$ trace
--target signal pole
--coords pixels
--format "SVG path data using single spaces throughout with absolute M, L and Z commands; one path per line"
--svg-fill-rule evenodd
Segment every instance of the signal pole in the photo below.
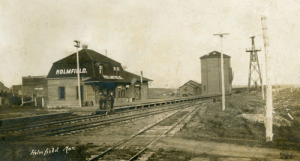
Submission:
M 260 80 L 260 83 L 262 87 L 261 89 L 262 93 L 263 100 L 264 98 L 264 91 L 263 86 L 261 72 L 258 57 L 257 52 L 261 51 L 261 49 L 255 49 L 255 44 L 254 40 L 255 36 L 250 37 L 252 40 L 252 49 L 246 50 L 246 52 L 250 52 L 250 60 L 249 69 L 248 86 L 248 92 L 252 91 L 251 90 L 251 79 L 254 83 L 256 87 L 258 79 Z M 255 79 L 252 74 L 253 74 L 254 71 L 256 71 L 258 75 L 258 78 Z
M 213 34 L 213 36 L 219 36 L 221 39 L 221 71 L 222 87 L 222 109 L 224 112 L 225 108 L 225 93 L 224 78 L 224 73 L 223 60 L 222 45 L 222 39 L 224 35 L 229 35 L 229 33 L 221 33 L 219 34 Z
M 81 92 L 80 79 L 79 60 L 78 48 L 80 47 L 80 41 L 77 40 L 73 41 L 77 44 L 73 46 L 75 46 L 76 47 L 77 51 L 77 72 L 78 86 L 78 99 L 79 107 L 82 107 L 81 100 Z
M 268 52 L 269 42 L 267 31 L 267 23 L 266 18 L 267 17 L 263 16 L 261 18 L 263 35 L 265 52 L 266 71 L 266 88 L 267 86 L 266 93 L 266 114 L 265 118 L 266 136 L 266 142 L 273 141 L 273 134 L 272 130 L 273 118 L 272 112 L 273 112 L 272 93 L 271 74 L 270 76 L 271 70 L 269 63 L 270 63 L 269 60 L 270 56 Z

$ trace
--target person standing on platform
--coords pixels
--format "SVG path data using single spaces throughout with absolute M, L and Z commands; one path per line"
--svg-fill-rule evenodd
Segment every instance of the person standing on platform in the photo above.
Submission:
M 99 109 L 102 110 L 103 108 L 104 103 L 105 99 L 105 98 L 101 92 L 100 93 L 99 105 Z
M 104 99 L 103 103 L 104 101 L 104 109 L 107 110 L 107 106 L 108 96 L 106 91 L 104 91 L 104 96 L 103 94 Z
M 110 111 L 113 112 L 114 112 L 113 106 L 114 104 L 114 97 L 113 92 L 111 92 L 109 97 L 110 101 Z

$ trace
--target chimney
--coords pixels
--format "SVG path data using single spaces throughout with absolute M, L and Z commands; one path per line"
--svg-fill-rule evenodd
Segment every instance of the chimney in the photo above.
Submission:
M 88 45 L 82 45 L 83 50 L 84 49 L 87 49 L 88 47 Z
M 143 83 L 143 71 L 141 71 L 141 79 L 140 77 L 141 81 L 141 86 Z

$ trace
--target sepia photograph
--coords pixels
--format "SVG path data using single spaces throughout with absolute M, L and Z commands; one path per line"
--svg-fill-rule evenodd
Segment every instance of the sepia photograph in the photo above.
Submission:
M 170 0 L 90 0 L 86 1 L 74 0 L 0 0 L 0 59 L 0 161 L 287 161 L 300 161 L 300 4 L 300 0 Z

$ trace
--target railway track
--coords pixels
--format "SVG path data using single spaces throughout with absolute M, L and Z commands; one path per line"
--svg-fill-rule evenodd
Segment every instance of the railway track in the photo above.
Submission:
M 90 120 L 102 118 L 104 116 L 87 116 L 69 115 L 66 115 L 62 116 L 58 117 L 60 118 L 55 117 L 55 118 L 48 117 L 44 119 L 43 117 L 34 118 L 36 117 L 28 118 L 27 119 L 29 120 L 25 121 L 19 121 L 19 122 L 15 120 L 10 121 L 8 120 L 0 120 L 1 124 L 0 129 L 0 136 L 4 137 L 10 134 L 14 135 L 16 133 L 26 133 L 26 131 L 31 131 L 36 129 L 40 129 L 58 126 L 73 124 L 79 122 L 89 121 Z M 176 103 L 183 103 L 183 102 L 199 100 L 212 98 L 217 97 L 219 97 L 219 95 L 216 95 L 212 96 L 203 96 L 199 97 L 199 96 L 181 99 L 168 100 L 164 101 L 152 102 L 142 104 L 128 107 L 127 108 L 117 109 L 120 110 L 119 114 L 122 113 L 131 113 L 131 109 L 144 109 L 144 107 L 162 106 L 175 104 Z
M 195 103 L 197 104 L 188 105 L 184 108 L 176 110 L 169 114 L 165 117 L 153 124 L 148 126 L 141 130 L 137 133 L 107 149 L 101 153 L 96 155 L 92 155 L 92 158 L 88 158 L 87 160 L 95 161 L 104 160 L 129 160 L 127 161 L 137 160 L 148 148 L 150 146 L 158 140 L 166 135 L 171 131 L 175 129 L 182 121 L 190 119 L 191 115 L 202 106 L 205 102 Z
M 61 116 L 58 118 L 52 118 L 42 119 L 44 120 L 38 119 L 36 121 L 35 117 L 29 118 L 29 121 L 23 122 L 25 121 L 10 123 L 9 122 L 1 125 L 0 128 L 0 134 L 3 133 L 11 131 L 26 130 L 28 129 L 39 128 L 56 125 L 72 123 L 78 121 L 82 121 L 87 120 L 94 116 L 87 116 L 69 115 L 64 115 L 66 116 Z M 174 103 L 181 103 L 188 100 L 169 100 L 171 101 L 161 102 L 154 102 L 146 104 L 137 105 L 134 107 L 129 107 L 126 109 L 142 109 L 145 107 L 161 106 L 168 105 Z M 127 110 L 127 111 L 123 109 L 119 109 L 120 112 L 117 113 L 123 113 L 132 112 Z M 97 117 L 99 116 L 95 116 L 93 117 Z
M 72 123 L 88 121 L 92 119 L 97 119 L 107 117 L 104 115 L 90 115 L 86 116 L 70 115 L 72 116 L 63 117 L 59 119 L 56 118 L 56 119 L 40 121 L 36 121 L 27 123 L 26 124 L 22 123 L 21 125 L 5 126 L 3 127 L 2 125 L 0 128 L 0 134 L 3 133 L 11 132 L 16 131 L 23 131 L 35 129 L 41 129 L 45 127 L 53 126 L 57 126 L 67 124 L 72 124 Z M 116 115 L 121 115 L 129 113 L 134 113 L 139 111 L 140 110 L 135 110 L 133 111 L 121 111 L 115 114 Z M 165 105 L 161 105 L 160 107 L 163 107 L 168 104 L 163 104 Z M 142 109 L 145 110 L 150 109 L 150 108 L 146 108 Z M 110 115 L 111 118 L 114 115 Z M 152 110 L 153 108 L 153 107 L 151 108 Z
M 80 120 L 88 119 L 90 116 L 83 116 L 73 115 L 70 113 L 66 115 L 62 114 L 60 115 L 62 116 L 57 117 L 58 115 L 54 117 L 55 116 L 41 116 L 26 118 L 22 118 L 20 119 L 25 119 L 27 120 L 12 119 L 4 120 L 0 120 L 0 134 L 5 132 L 23 130 L 36 128 L 40 128 L 49 126 L 63 123 L 67 123 L 69 120 L 72 124 L 72 122 Z M 184 102 L 191 101 L 206 99 L 217 97 L 221 97 L 218 95 L 213 95 L 209 96 L 197 96 L 186 98 L 177 99 L 154 102 L 143 103 L 138 105 L 132 105 L 124 108 L 116 109 L 122 112 L 127 111 L 130 109 L 140 109 L 146 107 L 161 106 Z
M 179 109 L 189 103 L 182 103 L 178 104 L 175 104 L 167 106 L 164 108 L 152 108 L 148 110 L 140 111 L 139 113 L 133 112 L 127 112 L 127 115 L 124 116 L 120 115 L 125 113 L 121 113 L 117 116 L 111 116 L 105 117 L 100 115 L 88 116 L 80 118 L 72 119 L 68 120 L 36 125 L 29 127 L 25 129 L 19 129 L 17 128 L 12 131 L 4 133 L 4 136 L 12 139 L 19 138 L 25 139 L 23 138 L 29 139 L 38 135 L 43 135 L 47 136 L 60 135 L 72 134 L 87 130 L 88 129 L 93 129 L 117 123 L 150 116 L 153 115 L 174 110 Z

